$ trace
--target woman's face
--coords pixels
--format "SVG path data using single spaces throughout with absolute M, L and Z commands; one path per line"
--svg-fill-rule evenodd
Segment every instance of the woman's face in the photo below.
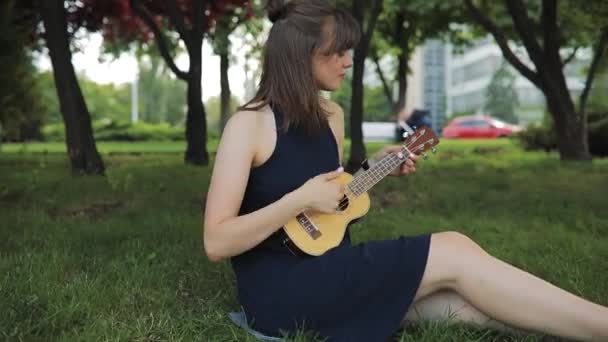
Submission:
M 351 67 L 353 63 L 350 51 L 345 51 L 340 53 L 336 53 L 331 55 L 326 55 L 318 53 L 313 56 L 313 73 L 318 87 L 322 90 L 333 91 L 339 88 L 343 79 L 344 79 L 347 69 Z

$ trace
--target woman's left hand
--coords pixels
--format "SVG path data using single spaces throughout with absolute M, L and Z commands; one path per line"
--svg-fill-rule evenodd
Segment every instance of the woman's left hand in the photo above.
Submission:
M 397 168 L 389 174 L 393 176 L 398 176 L 415 172 L 416 170 L 415 164 L 418 158 L 418 156 L 413 153 L 409 155 L 408 159 Z M 401 146 L 385 146 L 382 150 L 382 155 L 384 155 L 392 153 L 396 154 L 401 153 Z

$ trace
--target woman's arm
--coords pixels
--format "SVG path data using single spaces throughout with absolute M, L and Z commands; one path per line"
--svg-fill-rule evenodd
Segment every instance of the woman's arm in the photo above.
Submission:
M 265 239 L 299 213 L 304 210 L 303 200 L 295 191 L 286 195 L 274 203 L 247 215 L 238 216 L 248 179 L 257 144 L 259 116 L 252 112 L 240 112 L 233 115 L 225 127 L 217 152 L 205 207 L 203 242 L 205 251 L 210 260 L 216 261 L 239 254 L 255 246 Z

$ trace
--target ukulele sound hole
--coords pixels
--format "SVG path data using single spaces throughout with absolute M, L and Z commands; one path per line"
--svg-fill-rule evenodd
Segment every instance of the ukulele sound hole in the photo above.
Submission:
M 338 207 L 338 211 L 343 211 L 347 209 L 349 205 L 349 200 L 347 196 L 345 194 L 342 199 L 341 198 L 340 203 Z

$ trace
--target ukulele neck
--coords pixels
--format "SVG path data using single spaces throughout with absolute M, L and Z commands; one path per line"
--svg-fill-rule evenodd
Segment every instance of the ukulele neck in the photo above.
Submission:
M 406 161 L 410 154 L 409 150 L 405 146 L 401 146 L 401 153 L 392 153 L 388 154 L 368 169 L 357 176 L 348 185 L 348 190 L 356 196 L 358 196 L 368 191 L 375 185 L 405 161 Z

